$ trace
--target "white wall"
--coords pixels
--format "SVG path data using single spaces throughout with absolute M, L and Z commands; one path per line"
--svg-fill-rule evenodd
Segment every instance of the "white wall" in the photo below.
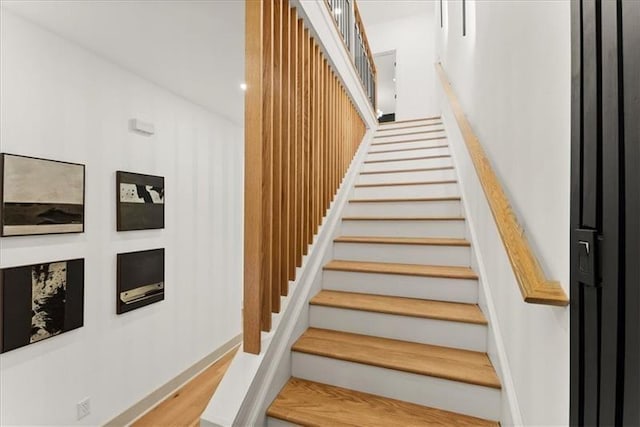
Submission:
M 560 281 L 568 295 L 569 275 L 570 84 L 570 7 L 568 1 L 541 2 L 536 0 L 485 2 L 468 0 L 468 36 L 461 36 L 461 2 L 445 1 L 445 29 L 436 26 L 437 52 L 466 113 L 509 197 L 515 212 L 548 277 Z M 567 425 L 569 410 L 569 309 L 530 305 L 523 302 L 483 193 L 471 164 L 460 149 L 463 141 L 450 135 L 455 122 L 448 109 L 446 98 L 441 95 L 440 102 L 457 160 L 469 215 L 476 234 L 480 262 L 486 273 L 484 279 L 490 289 L 489 297 L 496 311 L 499 333 L 506 355 L 506 368 L 513 381 L 522 419 L 526 425 Z
M 240 333 L 242 232 L 242 132 L 241 128 L 66 41 L 2 10 L 1 57 L 1 150 L 5 152 L 86 163 L 86 232 L 76 235 L 3 238 L 0 242 L 1 267 L 80 257 L 85 258 L 85 327 L 0 355 L 0 425 L 96 425 L 104 423 Z M 115 170 L 163 175 L 167 186 L 166 230 L 116 233 L 115 208 Z M 120 316 L 115 315 L 116 253 L 158 247 L 166 248 L 166 300 Z M 128 120 L 135 117 L 155 123 L 156 135 L 149 138 L 128 132 Z M 92 415 L 77 423 L 76 402 L 90 396 Z
M 435 75 L 433 65 L 435 60 L 434 25 L 434 14 L 432 13 L 416 15 L 370 25 L 365 24 L 367 37 L 374 54 L 395 50 L 397 54 L 396 83 L 397 102 L 396 107 L 396 120 L 404 120 L 437 115 L 439 111 L 435 97 L 434 88 Z M 430 1 L 429 7 L 433 10 L 433 5 Z M 363 3 L 362 8 L 367 7 L 367 3 Z

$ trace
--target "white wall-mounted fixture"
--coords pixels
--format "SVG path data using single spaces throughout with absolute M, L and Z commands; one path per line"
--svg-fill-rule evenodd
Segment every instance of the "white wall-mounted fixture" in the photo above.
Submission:
M 131 119 L 129 123 L 130 123 L 130 130 L 148 136 L 154 135 L 155 131 L 155 126 L 151 123 L 145 122 L 138 119 Z
M 240 86 L 241 90 L 246 91 L 247 89 L 247 84 L 245 83 L 241 83 Z

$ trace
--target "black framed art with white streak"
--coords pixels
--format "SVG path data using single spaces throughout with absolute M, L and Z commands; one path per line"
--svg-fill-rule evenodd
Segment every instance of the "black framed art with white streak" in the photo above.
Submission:
M 74 259 L 7 268 L 0 270 L 0 317 L 1 321 L 0 336 L 0 352 L 6 352 L 50 338 L 83 326 L 84 302 L 84 259 Z
M 164 204 L 165 198 L 164 177 L 140 174 L 130 172 L 116 171 L 117 218 L 117 231 L 124 231 L 154 229 L 161 229 L 165 227 L 164 216 Z

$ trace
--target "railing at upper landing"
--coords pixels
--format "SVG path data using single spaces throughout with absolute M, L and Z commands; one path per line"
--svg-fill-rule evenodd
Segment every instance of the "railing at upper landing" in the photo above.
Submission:
M 349 53 L 367 96 L 374 110 L 376 110 L 376 80 L 377 72 L 372 52 L 367 38 L 366 33 L 357 4 L 356 0 L 324 0 L 333 18 L 339 33 L 342 37 L 346 49 Z

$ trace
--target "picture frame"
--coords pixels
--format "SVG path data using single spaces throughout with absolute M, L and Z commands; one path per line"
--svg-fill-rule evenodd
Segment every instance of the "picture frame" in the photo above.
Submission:
M 84 258 L 39 263 L 0 269 L 0 353 L 6 352 L 45 340 L 83 326 L 84 322 Z
M 164 300 L 165 278 L 165 252 L 164 248 L 145 250 L 117 254 L 116 313 L 121 314 Z
M 164 177 L 121 171 L 116 171 L 116 180 L 117 231 L 126 231 L 156 229 L 163 229 L 165 225 L 164 192 Z
M 85 220 L 85 165 L 63 161 L 5 153 L 0 153 L 0 237 L 26 236 L 56 234 L 84 233 Z

